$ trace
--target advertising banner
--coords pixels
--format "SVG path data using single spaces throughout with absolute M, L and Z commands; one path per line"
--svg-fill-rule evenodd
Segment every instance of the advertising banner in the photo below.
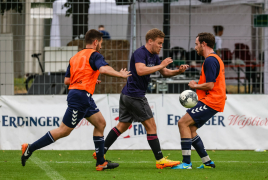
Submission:
M 250 150 L 259 148 L 264 149 L 268 149 L 268 144 L 266 138 L 268 130 L 268 117 L 267 113 L 268 101 L 268 95 L 228 95 L 224 112 L 218 113 L 209 120 L 204 126 L 197 130 L 197 132 L 204 142 L 206 149 L 225 149 L 229 150 L 236 149 L 243 149 Z M 22 143 L 32 143 L 44 135 L 49 131 L 59 127 L 67 107 L 67 97 L 62 95 L 55 96 L 0 96 L 0 149 L 5 150 L 19 150 Z M 146 96 L 153 113 L 157 127 L 157 133 L 162 149 L 181 149 L 178 122 L 185 113 L 187 109 L 180 104 L 178 94 L 148 94 Z M 94 149 L 93 134 L 94 127 L 84 118 L 68 137 L 63 138 L 48 146 L 43 148 L 49 150 L 90 150 Z M 121 134 L 117 140 L 109 149 L 150 149 L 147 140 L 146 130 L 142 124 L 138 122 L 133 122 L 125 132 Z M 106 121 L 106 127 L 104 133 L 105 138 L 111 129 L 117 125 L 119 121 L 119 102 L 120 94 L 103 94 L 101 95 L 94 95 L 93 98 Z

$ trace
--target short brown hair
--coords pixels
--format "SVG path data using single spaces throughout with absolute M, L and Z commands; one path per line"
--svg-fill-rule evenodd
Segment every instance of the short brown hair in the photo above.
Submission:
M 94 29 L 92 29 L 88 31 L 85 36 L 85 40 L 86 44 L 92 44 L 94 41 L 95 40 L 101 41 L 103 35 L 104 34 Z
M 146 42 L 148 42 L 150 38 L 151 39 L 154 41 L 157 39 L 155 38 L 164 38 L 165 36 L 165 34 L 160 30 L 156 28 L 149 30 L 146 35 Z
M 98 29 L 99 28 L 104 28 L 104 25 L 99 25 Z
M 203 42 L 207 43 L 207 46 L 213 49 L 215 44 L 215 38 L 213 34 L 205 32 L 201 33 L 199 33 L 197 37 L 199 37 L 199 40 L 200 44 Z
M 223 26 L 219 26 L 221 25 L 217 26 L 213 26 L 213 27 L 215 34 L 217 34 L 222 31 L 224 30 Z

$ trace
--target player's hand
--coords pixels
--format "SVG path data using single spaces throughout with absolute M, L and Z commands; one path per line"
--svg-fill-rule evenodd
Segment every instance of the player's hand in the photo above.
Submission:
M 96 84 L 100 84 L 101 82 L 101 80 L 97 80 Z
M 184 65 L 180 65 L 179 70 L 178 68 L 179 73 L 181 73 L 185 72 L 185 70 L 190 66 L 186 64 Z
M 169 57 L 165 59 L 161 62 L 161 64 L 163 67 L 163 68 L 167 66 L 174 61 L 170 58 L 172 57 Z
M 191 81 L 190 81 L 188 85 L 190 88 L 195 89 L 195 85 L 198 83 L 193 80 Z
M 126 78 L 132 75 L 132 74 L 129 73 L 132 71 L 127 71 L 126 68 L 125 69 L 121 69 L 120 72 L 122 78 Z

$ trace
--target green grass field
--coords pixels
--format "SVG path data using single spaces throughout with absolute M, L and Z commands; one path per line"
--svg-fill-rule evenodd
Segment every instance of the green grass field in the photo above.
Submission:
M 202 163 L 196 152 L 192 150 L 192 156 L 193 170 L 171 170 L 170 168 L 160 169 L 156 169 L 154 157 L 152 151 L 142 150 L 134 150 L 120 151 L 110 150 L 107 154 L 106 158 L 120 164 L 118 168 L 111 170 L 107 170 L 99 172 L 95 171 L 95 161 L 91 156 L 94 151 L 48 151 L 40 150 L 35 152 L 27 162 L 25 167 L 22 167 L 20 161 L 21 151 L 2 151 L 0 153 L 0 179 L 25 179 L 29 180 L 46 179 L 58 180 L 69 179 L 94 179 L 98 180 L 119 179 L 135 179 L 139 180 L 144 179 L 160 180 L 169 179 L 191 180 L 204 179 L 215 179 L 219 180 L 226 179 L 239 179 L 243 180 L 248 179 L 252 180 L 263 179 L 268 179 L 268 152 L 240 151 L 208 151 L 208 153 L 216 165 L 216 169 L 195 169 Z M 163 154 L 173 160 L 181 160 L 181 151 L 174 151 L 164 150 Z

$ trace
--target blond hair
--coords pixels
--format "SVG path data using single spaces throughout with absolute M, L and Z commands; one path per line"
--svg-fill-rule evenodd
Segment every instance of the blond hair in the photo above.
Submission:
M 152 39 L 154 42 L 156 39 L 157 38 L 164 38 L 165 36 L 165 34 L 160 30 L 156 28 L 149 30 L 146 34 L 146 38 L 145 36 L 146 40 L 146 44 L 149 40 L 150 39 Z

